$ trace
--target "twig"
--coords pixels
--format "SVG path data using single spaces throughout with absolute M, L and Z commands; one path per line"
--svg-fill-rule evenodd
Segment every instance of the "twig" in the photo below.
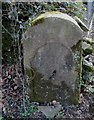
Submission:
M 2 24 L 2 26 L 7 33 L 14 39 L 10 32 L 8 32 L 8 31 Z

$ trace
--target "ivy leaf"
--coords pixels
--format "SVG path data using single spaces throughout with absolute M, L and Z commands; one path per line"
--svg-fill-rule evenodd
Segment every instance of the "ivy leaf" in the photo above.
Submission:
M 86 87 L 87 91 L 87 92 L 92 93 L 94 93 L 94 89 L 92 85 L 89 85 Z

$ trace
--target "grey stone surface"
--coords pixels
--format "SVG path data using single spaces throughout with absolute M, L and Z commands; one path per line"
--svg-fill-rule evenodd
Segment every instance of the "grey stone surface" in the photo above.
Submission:
M 56 43 L 52 42 L 54 43 L 49 43 L 46 45 L 45 45 L 38 49 L 38 50 L 34 57 L 31 61 L 32 61 L 32 67 L 37 69 L 37 72 L 41 73 L 43 76 L 44 74 L 43 78 L 47 80 L 51 80 L 54 85 L 61 85 L 61 82 L 64 81 L 66 80 L 64 79 L 67 79 L 66 83 L 70 85 L 68 86 L 71 87 L 71 85 L 73 90 L 74 90 L 75 78 L 76 80 L 77 73 L 73 71 L 75 70 L 74 65 L 74 61 L 72 51 L 63 45 L 59 43 Z
M 76 44 L 82 37 L 82 31 L 81 29 L 75 20 L 69 16 L 65 14 L 61 13 L 57 13 L 53 12 L 54 13 L 50 12 L 52 13 L 46 13 L 38 18 L 37 19 L 44 19 L 44 21 L 43 22 L 36 25 L 32 27 L 29 27 L 27 31 L 24 36 L 25 36 L 23 43 L 24 41 L 24 59 L 25 57 L 24 62 L 24 64 L 25 66 L 30 68 L 30 58 L 31 60 L 37 50 L 38 49 L 42 46 L 50 42 L 58 42 L 65 45 L 65 46 L 69 48 Z M 39 20 L 35 20 L 37 21 Z M 29 59 L 26 59 L 27 58 Z
M 61 110 L 62 106 L 60 105 L 56 106 L 58 107 L 50 106 L 38 106 L 39 111 L 43 112 L 46 117 L 48 118 L 52 118 Z
M 34 101 L 45 102 L 49 102 L 55 99 L 60 102 L 68 103 L 72 103 L 77 100 L 75 95 L 77 91 L 75 90 L 76 88 L 76 80 L 79 79 L 80 69 L 81 68 L 77 68 L 76 61 L 74 55 L 74 51 L 78 50 L 76 49 L 72 49 L 78 42 L 82 37 L 82 30 L 74 19 L 67 15 L 59 12 L 50 12 L 39 16 L 36 20 L 33 21 L 33 26 L 29 28 L 25 34 L 23 39 L 24 57 L 24 65 L 26 70 L 26 74 L 28 74 L 31 76 L 30 89 L 30 93 L 31 97 Z M 80 54 L 79 49 L 78 51 L 78 59 Z M 79 61 L 79 67 L 80 65 L 80 59 Z

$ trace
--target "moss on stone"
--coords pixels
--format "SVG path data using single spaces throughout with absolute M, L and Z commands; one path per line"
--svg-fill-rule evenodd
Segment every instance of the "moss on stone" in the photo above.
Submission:
M 81 29 L 80 27 L 74 19 L 70 16 L 64 13 L 57 11 L 51 11 L 53 12 L 50 11 L 45 13 L 44 13 L 40 15 L 35 19 L 31 21 L 31 26 L 33 26 L 44 22 L 45 19 L 49 17 L 57 17 L 58 18 L 67 20 L 75 24 Z
M 26 69 L 26 72 L 29 77 L 30 77 L 29 86 L 29 91 L 28 93 L 32 101 L 34 101 L 42 103 L 46 102 L 50 102 L 55 99 L 55 100 L 60 101 L 61 101 L 62 104 L 67 104 L 76 103 L 74 104 L 78 103 L 78 96 L 79 98 L 78 94 L 76 94 L 77 98 L 75 100 L 75 94 L 73 94 L 73 91 L 65 84 L 67 83 L 62 82 L 62 84 L 60 86 L 56 85 L 55 86 L 52 82 L 52 80 L 47 80 L 43 79 L 43 75 L 39 73 L 34 69 L 34 71 L 36 71 L 35 75 L 36 76 L 32 77 L 32 69 Z M 57 95 L 61 95 L 63 94 L 63 95 L 65 94 L 60 91 L 62 90 L 63 91 L 67 90 L 65 91 L 69 92 L 67 93 L 71 95 L 70 99 L 68 99 L 66 103 L 64 100 L 65 99 L 59 99 L 59 97 L 57 96 L 56 98 L 57 93 L 60 93 Z M 48 89 L 47 87 L 48 85 Z M 47 95 L 46 93 L 47 91 Z
M 44 22 L 45 18 L 44 17 L 40 17 L 32 21 L 32 26 L 39 24 Z
M 47 12 L 43 14 L 42 14 L 31 22 L 32 27 L 33 26 L 44 22 L 45 18 L 48 18 L 46 17 L 50 14 L 55 14 L 53 13 L 57 14 L 61 12 L 55 11 L 51 12 Z
M 76 84 L 75 82 L 76 86 L 75 87 L 74 98 L 73 98 L 75 102 L 74 103 L 74 104 L 78 104 L 80 101 L 80 83 L 82 80 L 82 58 L 83 60 L 82 51 L 83 53 L 82 48 L 82 40 L 79 40 L 79 41 L 76 45 L 72 47 L 72 51 L 74 52 L 75 58 L 75 62 L 76 70 L 78 74 L 78 76 L 76 80 Z
M 33 78 L 35 74 L 35 70 L 31 68 L 32 69 L 26 68 L 25 71 L 28 76 L 28 77 L 32 77 Z

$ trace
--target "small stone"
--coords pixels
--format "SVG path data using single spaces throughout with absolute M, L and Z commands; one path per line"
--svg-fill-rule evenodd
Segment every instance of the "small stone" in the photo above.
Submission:
M 55 100 L 53 100 L 52 103 L 53 106 L 56 107 L 60 105 L 60 103 Z
M 11 75 L 9 75 L 8 78 L 11 79 Z
M 82 92 L 80 95 L 80 99 L 79 103 L 81 103 L 85 100 L 84 99 Z
M 55 100 L 53 100 L 52 103 L 54 105 L 58 102 Z
M 60 105 L 55 107 L 51 106 L 38 106 L 38 110 L 42 112 L 43 114 L 44 112 L 44 115 L 48 118 L 52 118 L 60 111 L 62 106 Z
M 14 89 L 15 90 L 19 87 L 17 86 L 15 86 Z

